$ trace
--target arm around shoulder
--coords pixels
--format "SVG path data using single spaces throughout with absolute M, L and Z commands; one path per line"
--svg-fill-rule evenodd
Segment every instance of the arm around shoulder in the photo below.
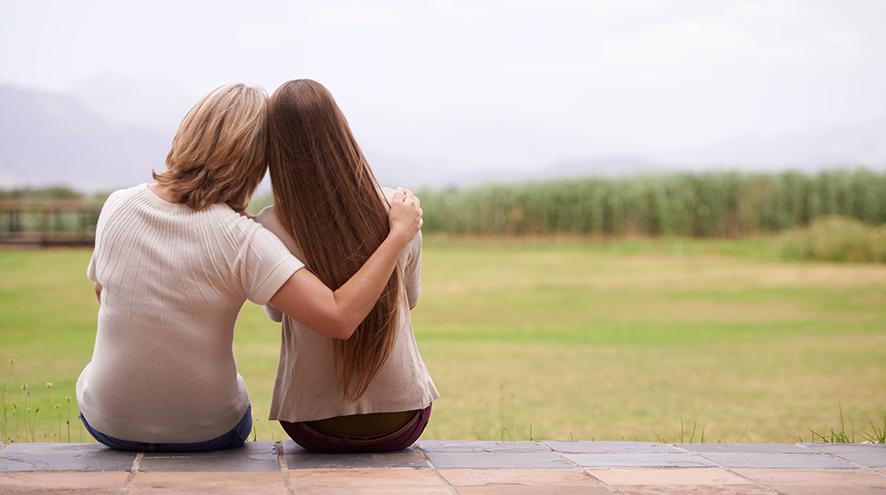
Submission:
M 390 231 L 387 237 L 365 263 L 345 284 L 333 291 L 308 270 L 299 270 L 288 279 L 270 300 L 272 305 L 309 328 L 333 338 L 347 340 L 372 309 L 386 286 L 400 258 L 401 252 L 419 231 L 422 211 L 417 201 L 411 193 L 398 191 L 389 213 Z

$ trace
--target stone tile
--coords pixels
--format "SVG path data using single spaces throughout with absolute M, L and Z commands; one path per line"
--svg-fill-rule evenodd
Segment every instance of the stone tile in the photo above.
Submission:
M 697 455 L 680 452 L 676 453 L 637 453 L 615 454 L 562 454 L 577 464 L 584 467 L 703 467 L 716 466 L 712 462 Z
M 426 454 L 431 463 L 437 468 L 441 469 L 450 468 L 473 468 L 477 469 L 488 468 L 569 468 L 574 467 L 559 455 L 551 451 L 537 452 L 496 453 L 484 452 L 442 452 L 428 451 Z
M 596 495 L 609 495 L 609 489 L 577 469 L 442 469 L 437 472 L 458 490 L 459 494 L 479 494 L 490 495 L 494 494 L 511 495 L 554 493 L 560 495 L 583 494 Z
M 265 495 L 286 495 L 287 491 L 283 472 L 215 472 L 163 472 L 137 473 L 130 486 L 129 495 L 136 495 L 160 493 L 182 495 L 205 495 L 250 494 L 259 493 Z
M 749 484 L 748 480 L 726 470 L 718 468 L 641 468 L 639 469 L 597 469 L 587 470 L 587 473 L 607 484 L 619 487 L 633 485 L 680 485 L 684 486 L 691 485 L 740 485 Z
M 831 454 L 856 464 L 870 468 L 877 468 L 886 467 L 886 452 L 882 453 L 850 452 Z
M 328 454 L 312 453 L 303 449 L 293 442 L 288 441 L 283 443 L 286 463 L 289 470 L 310 469 L 341 469 L 364 468 L 429 468 L 428 463 L 424 456 L 415 447 L 395 452 L 372 454 Z
M 690 452 L 717 452 L 740 453 L 748 452 L 755 453 L 810 453 L 809 449 L 801 445 L 793 444 L 763 444 L 741 443 L 683 443 L 674 445 Z
M 279 466 L 273 442 L 247 442 L 243 447 L 239 448 L 208 452 L 182 453 L 146 453 L 140 463 L 139 471 L 150 472 L 162 471 L 173 472 L 221 472 L 242 472 L 279 471 Z
M 789 468 L 802 469 L 806 468 L 813 469 L 850 469 L 855 467 L 848 463 L 823 454 L 809 453 L 802 454 L 768 453 L 757 453 L 749 452 L 739 453 L 711 452 L 699 454 L 721 466 L 729 468 Z
M 49 494 L 53 493 L 86 494 L 119 494 L 129 474 L 128 472 L 14 472 L 0 473 L 0 493 L 7 494 Z
M 801 445 L 806 448 L 833 453 L 862 450 L 875 452 L 877 451 L 886 452 L 886 444 L 881 444 L 859 443 L 855 444 L 845 443 L 802 443 Z
M 871 468 L 877 468 L 886 467 L 886 445 L 860 444 L 806 444 L 808 448 L 818 452 L 823 452 L 831 454 L 863 466 Z
M 115 451 L 97 444 L 35 443 L 16 443 L 8 446 L 0 452 L 0 472 L 41 471 L 130 471 L 135 454 L 126 452 Z
M 685 495 L 689 494 L 708 495 L 780 495 L 777 491 L 767 488 L 751 484 L 743 485 L 710 486 L 688 485 L 672 485 L 664 486 L 652 485 L 648 486 L 640 485 L 635 485 L 624 488 L 619 488 L 619 493 L 626 495 Z
M 550 450 L 546 446 L 538 442 L 521 441 L 509 442 L 479 441 L 463 441 L 425 440 L 417 443 L 417 446 L 424 451 L 432 452 L 481 452 L 510 453 L 533 452 L 547 452 Z
M 356 493 L 370 495 L 414 495 L 451 495 L 445 482 L 430 469 L 388 468 L 377 469 L 309 469 L 290 472 L 294 492 L 300 495 L 304 494 L 333 495 L 337 494 L 348 495 Z
M 647 442 L 625 442 L 603 441 L 545 441 L 544 444 L 559 452 L 566 453 L 597 453 L 601 454 L 636 453 L 658 453 L 681 452 L 677 448 L 666 444 Z
M 740 469 L 736 472 L 787 495 L 811 495 L 838 494 L 843 495 L 882 494 L 886 493 L 886 478 L 870 471 L 857 469 L 847 470 L 798 470 L 776 469 Z

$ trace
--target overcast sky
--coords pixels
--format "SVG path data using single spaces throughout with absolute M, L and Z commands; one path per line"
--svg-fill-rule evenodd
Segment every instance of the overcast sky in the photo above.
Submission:
M 287 79 L 310 77 L 331 89 L 351 122 L 362 145 L 383 160 L 404 157 L 432 168 L 478 169 L 531 168 L 609 156 L 635 156 L 655 162 L 698 164 L 750 142 L 776 143 L 833 133 L 871 133 L 863 146 L 841 137 L 837 159 L 878 161 L 886 155 L 886 1 L 743 0 L 655 1 L 354 1 L 78 1 L 0 0 L 0 82 L 64 92 L 95 76 L 142 78 L 177 85 L 194 98 L 230 80 L 257 83 L 270 92 Z M 766 156 L 737 152 L 722 161 L 767 163 Z

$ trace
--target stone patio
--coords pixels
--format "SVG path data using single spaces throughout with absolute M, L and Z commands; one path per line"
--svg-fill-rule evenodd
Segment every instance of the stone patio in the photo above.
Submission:
M 223 494 L 254 493 L 287 495 L 296 493 L 439 494 L 672 494 L 886 494 L 886 445 L 804 444 L 668 444 L 637 442 L 517 442 L 423 441 L 407 451 L 387 454 L 328 455 L 307 453 L 292 442 L 251 442 L 241 449 L 201 454 L 139 454 L 116 452 L 95 444 L 20 443 L 0 447 L 0 493 L 60 493 L 133 494 L 168 493 Z

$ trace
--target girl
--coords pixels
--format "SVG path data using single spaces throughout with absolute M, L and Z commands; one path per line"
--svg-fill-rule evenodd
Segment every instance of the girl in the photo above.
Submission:
M 440 397 L 417 349 L 409 313 L 418 299 L 421 238 L 420 233 L 411 241 L 376 304 L 349 340 L 334 340 L 296 316 L 280 315 L 273 300 L 268 310 L 274 320 L 284 320 L 281 354 L 271 408 L 271 419 L 277 419 L 291 438 L 306 449 L 325 452 L 379 452 L 406 448 L 417 439 L 428 422 L 432 401 Z M 264 209 L 255 219 L 275 234 L 329 287 L 338 287 L 352 275 L 387 235 L 387 201 L 394 191 L 380 189 L 343 116 L 329 92 L 320 84 L 310 80 L 295 80 L 282 85 L 272 96 L 269 107 L 269 162 L 275 205 Z
M 95 249 L 87 270 L 100 301 L 94 355 L 77 382 L 77 398 L 85 428 L 100 442 L 114 448 L 144 451 L 193 451 L 241 446 L 251 430 L 251 412 L 245 384 L 237 372 L 232 350 L 233 325 L 244 300 L 273 305 L 331 339 L 348 339 L 371 310 L 388 283 L 401 252 L 417 233 L 422 211 L 411 193 L 400 191 L 393 197 L 384 234 L 364 265 L 333 292 L 284 247 L 276 237 L 240 213 L 266 171 L 266 97 L 264 92 L 238 83 L 216 89 L 193 107 L 181 123 L 166 161 L 168 171 L 154 175 L 155 182 L 113 192 L 103 207 L 97 227 Z

